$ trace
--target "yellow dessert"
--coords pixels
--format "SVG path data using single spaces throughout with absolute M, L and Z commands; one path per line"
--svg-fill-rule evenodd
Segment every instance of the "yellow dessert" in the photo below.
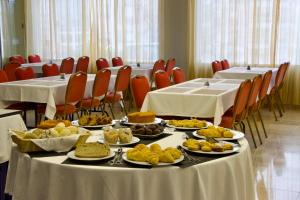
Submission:
M 75 150 L 75 156 L 85 158 L 99 158 L 104 157 L 109 155 L 110 151 L 109 145 L 105 144 L 103 144 L 96 142 L 92 142 L 94 143 L 87 143 L 78 145 Z
M 154 122 L 155 118 L 155 113 L 151 112 L 134 112 L 129 114 L 128 115 L 128 122 L 131 123 L 150 123 Z
M 234 134 L 229 130 L 222 127 L 210 126 L 206 129 L 202 129 L 197 131 L 197 134 L 202 136 L 214 138 L 233 138 Z

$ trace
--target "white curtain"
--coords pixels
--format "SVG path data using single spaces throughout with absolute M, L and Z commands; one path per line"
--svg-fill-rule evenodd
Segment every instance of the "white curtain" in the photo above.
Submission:
M 122 57 L 126 63 L 138 62 L 143 63 L 155 61 L 159 56 L 159 19 L 158 15 L 159 9 L 159 0 L 92 0 L 25 0 L 26 10 L 26 18 L 27 54 L 34 53 L 38 54 L 44 59 L 61 59 L 65 57 L 70 56 L 77 58 L 83 55 L 90 56 L 93 66 L 96 59 L 103 57 L 109 59 L 116 56 Z

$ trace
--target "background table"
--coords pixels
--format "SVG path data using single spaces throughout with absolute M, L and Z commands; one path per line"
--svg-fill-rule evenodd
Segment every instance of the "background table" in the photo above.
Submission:
M 148 169 L 138 168 L 80 165 L 61 164 L 66 158 L 66 156 L 44 157 L 36 157 L 32 158 L 27 154 L 18 152 L 16 148 L 13 149 L 7 183 L 6 192 L 12 194 L 15 199 L 22 200 L 56 200 L 60 199 L 69 200 L 81 200 L 83 199 L 96 200 L 102 199 L 111 200 L 121 199 L 126 200 L 184 200 L 193 200 L 197 199 L 214 200 L 251 200 L 255 199 L 254 177 L 252 164 L 251 151 L 245 138 L 239 142 L 242 146 L 239 153 L 228 156 L 185 168 L 181 168 L 176 166 L 162 167 Z M 182 132 L 176 132 L 171 136 L 157 141 L 162 147 L 175 146 L 183 142 Z
M 138 75 L 141 75 L 146 76 L 149 81 L 151 80 L 152 71 L 153 65 L 149 64 L 141 64 L 141 66 L 139 67 L 136 66 L 136 64 L 132 64 L 131 66 L 130 64 L 128 65 L 132 67 L 131 77 Z M 110 71 L 111 69 L 111 74 L 117 75 L 118 71 L 122 66 L 118 66 L 114 67 L 109 67 Z
M 146 95 L 141 111 L 151 111 L 155 112 L 158 116 L 180 116 L 191 117 L 214 118 L 214 122 L 216 125 L 220 123 L 223 113 L 229 108 L 233 105 L 236 93 L 238 88 L 240 84 L 243 80 L 231 80 L 215 79 L 199 78 L 186 82 L 150 92 Z M 204 86 L 204 83 L 209 80 L 210 86 Z

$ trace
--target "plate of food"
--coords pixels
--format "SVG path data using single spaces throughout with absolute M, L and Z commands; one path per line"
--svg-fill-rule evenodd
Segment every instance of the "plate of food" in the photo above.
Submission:
M 120 128 L 104 127 L 103 130 L 103 137 L 98 140 L 98 142 L 103 143 L 107 143 L 111 146 L 124 146 L 138 143 L 141 140 L 138 138 L 133 136 L 130 128 Z
M 192 119 L 185 119 L 183 120 L 168 120 L 166 124 L 169 127 L 174 128 L 178 130 L 191 130 L 189 131 L 203 129 L 207 128 L 207 127 L 212 125 L 213 124 L 204 120 Z
M 102 128 L 102 127 L 115 125 L 116 121 L 111 119 L 111 117 L 105 115 L 101 115 L 93 114 L 91 115 L 84 115 L 79 118 L 79 120 L 72 121 L 72 123 L 73 125 L 82 127 L 87 128 Z
M 135 125 L 139 124 L 146 125 L 155 124 L 159 124 L 163 122 L 164 121 L 160 118 L 156 118 L 155 115 L 155 113 L 151 112 L 134 112 L 127 115 L 127 116 L 122 119 L 121 118 L 121 123 L 125 125 Z
M 224 141 L 220 141 L 217 143 L 209 142 L 205 140 L 201 140 L 189 139 L 185 141 L 184 141 L 182 145 L 183 148 L 188 151 L 201 154 L 205 154 L 220 155 L 233 153 L 238 151 L 240 148 L 237 144 L 229 142 Z
M 145 166 L 165 166 L 175 164 L 180 162 L 184 160 L 184 156 L 181 151 L 176 148 L 172 147 L 169 147 L 164 149 L 163 150 L 159 144 L 153 144 L 149 147 L 143 144 L 139 144 L 132 148 L 127 151 L 127 152 L 122 155 L 123 160 L 133 164 Z
M 75 150 L 71 151 L 67 154 L 67 157 L 74 160 L 85 161 L 98 161 L 107 159 L 111 158 L 115 156 L 115 152 L 110 150 L 109 145 L 105 144 L 102 144 L 95 142 L 91 143 L 87 143 L 83 144 L 77 146 Z
M 142 138 L 149 139 L 158 137 L 163 134 L 164 128 L 164 126 L 157 124 L 146 125 L 142 125 L 138 124 L 139 125 L 133 125 L 129 128 L 131 129 L 133 135 L 137 137 Z
M 219 141 L 230 140 L 237 140 L 243 138 L 244 138 L 244 133 L 237 131 L 221 127 L 215 126 L 210 126 L 206 129 L 204 129 L 198 130 L 193 132 L 193 135 L 198 138 L 204 139 L 208 137 L 209 138 L 213 138 Z

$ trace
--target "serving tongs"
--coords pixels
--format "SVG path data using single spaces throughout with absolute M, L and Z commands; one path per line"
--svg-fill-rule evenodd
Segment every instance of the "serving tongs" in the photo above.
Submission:
M 122 164 L 122 159 L 123 149 L 121 148 L 120 147 L 117 151 L 115 156 L 113 160 L 108 161 L 109 164 L 112 165 L 118 165 Z
M 185 158 L 188 158 L 186 159 L 190 162 L 194 162 L 195 160 L 193 157 L 186 153 L 186 152 L 182 146 L 178 145 L 177 148 L 177 149 L 181 151 Z

